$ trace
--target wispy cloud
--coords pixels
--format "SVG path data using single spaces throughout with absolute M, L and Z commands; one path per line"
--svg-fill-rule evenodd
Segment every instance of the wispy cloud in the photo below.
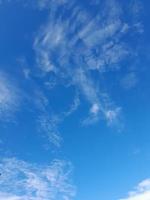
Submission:
M 44 109 L 38 118 L 37 122 L 37 126 L 38 130 L 42 133 L 44 132 L 46 137 L 48 138 L 49 142 L 56 146 L 56 147 L 60 147 L 63 141 L 62 136 L 59 129 L 59 125 L 63 122 L 65 118 L 69 117 L 73 112 L 75 112 L 80 104 L 80 101 L 78 95 L 76 95 L 72 103 L 67 110 L 64 110 L 64 112 L 58 114 L 52 113 L 48 113 L 51 111 L 47 111 L 43 105 Z
M 9 76 L 3 72 L 0 72 L 0 120 L 4 120 L 9 121 L 10 117 L 11 118 L 15 111 L 17 111 L 19 107 L 20 101 L 21 97 L 20 99 L 19 91 L 13 82 L 14 81 L 11 81 Z
M 64 118 L 69 116 L 78 109 L 78 108 L 80 104 L 80 102 L 79 95 L 76 95 L 73 101 L 68 110 L 63 113 Z
M 135 190 L 129 192 L 128 196 L 125 198 L 119 199 L 122 200 L 149 200 L 150 198 L 150 179 L 147 179 L 139 183 L 137 187 L 136 186 Z
M 59 116 L 55 115 L 48 115 L 48 113 L 46 113 L 42 115 L 38 118 L 37 124 L 38 123 L 37 125 L 40 132 L 44 132 L 48 139 L 50 143 L 54 144 L 56 147 L 60 147 L 60 146 L 62 142 L 62 138 L 58 129 L 58 125 L 59 125 L 62 119 Z
M 139 27 L 141 27 L 140 12 L 141 4 L 134 0 L 130 5 L 126 5 L 116 0 L 107 0 L 102 3 L 98 1 L 89 2 L 91 9 L 95 10 L 94 13 L 89 11 L 87 7 L 74 0 L 70 1 L 66 0 L 60 0 L 54 1 L 42 0 L 34 1 L 34 0 L 30 2 L 26 0 L 26 4 L 35 4 L 38 9 L 47 9 L 48 16 L 45 24 L 42 24 L 38 31 L 34 41 L 33 47 L 35 52 L 35 62 L 36 68 L 34 68 L 35 76 L 37 71 L 37 75 L 36 79 L 40 79 L 39 81 L 44 89 L 41 93 L 49 93 L 53 88 L 53 93 L 56 85 L 63 84 L 68 88 L 73 87 L 75 92 L 79 94 L 76 100 L 68 106 L 68 112 L 66 108 L 60 113 L 50 112 L 50 104 L 48 95 L 42 94 L 44 103 L 40 104 L 38 121 L 43 129 L 50 137 L 53 142 L 58 146 L 60 138 L 60 135 L 57 126 L 63 121 L 65 117 L 70 116 L 79 106 L 79 101 L 82 105 L 81 96 L 89 105 L 88 114 L 83 121 L 83 124 L 89 124 L 99 121 L 101 118 L 106 120 L 108 125 L 115 123 L 119 118 L 121 109 L 120 106 L 115 106 L 108 94 L 105 93 L 107 86 L 102 86 L 98 80 L 102 78 L 104 72 L 106 73 L 113 70 L 117 71 L 121 68 L 123 61 L 136 55 L 135 50 L 125 38 L 129 38 L 132 33 L 139 32 Z M 25 68 L 23 72 L 27 80 L 34 76 L 32 71 Z M 132 86 L 136 83 L 134 77 L 130 77 L 130 80 L 123 80 Z M 36 104 L 41 98 L 35 98 Z M 50 80 L 52 76 L 57 78 L 54 80 Z M 92 73 L 95 73 L 97 77 L 96 80 Z M 128 13 L 123 11 L 128 9 Z M 17 1 L 21 3 L 25 1 Z M 124 15 L 128 15 L 130 16 L 124 17 Z M 105 98 L 106 96 L 110 98 Z
M 111 125 L 119 122 L 119 118 L 121 111 L 121 107 L 117 107 L 115 108 L 111 110 L 111 109 L 106 111 L 106 113 L 105 114 L 109 125 Z
M 0 163 L 0 171 L 1 175 L 0 182 L 0 199 L 7 200 L 44 200 L 54 200 L 59 199 L 66 200 L 70 200 L 74 197 L 75 193 L 75 187 L 71 183 L 70 177 L 72 169 L 71 163 L 64 161 L 59 160 L 55 160 L 48 166 L 39 166 L 19 160 L 15 158 L 9 158 L 7 159 L 3 159 Z
M 121 5 L 116 0 L 108 0 L 103 5 L 97 4 L 100 11 L 93 16 L 80 5 L 73 1 L 71 3 L 63 5 L 59 3 L 55 4 L 51 2 L 50 12 L 47 23 L 41 27 L 35 40 L 34 47 L 36 54 L 36 62 L 38 66 L 45 74 L 55 73 L 60 79 L 64 79 L 76 87 L 80 94 L 83 94 L 90 104 L 90 112 L 93 117 L 94 121 L 97 121 L 100 112 L 108 121 L 114 122 L 113 121 L 119 114 L 118 108 L 108 108 L 102 94 L 103 88 L 96 86 L 95 80 L 91 77 L 92 70 L 96 70 L 101 76 L 102 72 L 112 70 L 118 70 L 122 61 L 130 55 L 132 55 L 132 50 L 129 43 L 124 42 L 122 38 L 129 34 L 130 28 L 133 24 L 123 20 L 122 15 L 124 14 Z M 66 13 L 68 17 L 66 19 Z

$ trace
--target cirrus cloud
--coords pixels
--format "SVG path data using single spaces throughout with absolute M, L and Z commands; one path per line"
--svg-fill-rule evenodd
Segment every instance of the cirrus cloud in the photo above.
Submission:
M 0 120 L 4 120 L 8 121 L 11 116 L 12 116 L 14 112 L 18 110 L 20 102 L 20 98 L 19 91 L 15 85 L 10 79 L 10 77 L 6 74 L 2 72 L 0 72 Z
M 54 160 L 50 165 L 46 166 L 36 165 L 14 158 L 4 158 L 0 163 L 0 171 L 1 175 L 0 180 L 0 199 L 7 200 L 60 200 L 58 199 L 65 200 L 70 200 L 74 197 L 75 193 L 75 187 L 72 185 L 69 177 L 72 170 L 71 164 L 69 162 L 58 160 Z

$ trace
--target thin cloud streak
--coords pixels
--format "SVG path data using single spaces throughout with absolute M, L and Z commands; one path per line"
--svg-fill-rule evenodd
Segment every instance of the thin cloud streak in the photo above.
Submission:
M 19 90 L 15 85 L 10 79 L 10 78 L 6 73 L 2 72 L 0 72 L 0 120 L 9 121 L 12 117 L 13 115 L 19 108 L 20 103 L 21 99 Z

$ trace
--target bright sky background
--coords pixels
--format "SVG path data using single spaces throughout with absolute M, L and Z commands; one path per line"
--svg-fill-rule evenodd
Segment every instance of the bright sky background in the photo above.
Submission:
M 150 67 L 150 54 L 150 27 L 149 23 L 150 17 L 150 2 L 145 0 L 42 0 L 0 0 L 0 200 L 150 200 Z

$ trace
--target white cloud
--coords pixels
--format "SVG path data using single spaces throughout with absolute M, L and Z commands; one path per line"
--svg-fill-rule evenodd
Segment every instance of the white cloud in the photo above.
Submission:
M 121 109 L 120 107 L 116 107 L 118 108 L 114 108 L 113 110 L 109 110 L 109 108 L 105 113 L 108 123 L 108 124 L 112 125 L 111 124 L 118 121 L 120 115 Z
M 20 103 L 19 91 L 15 86 L 14 84 L 6 74 L 2 72 L 0 72 L 0 120 L 5 120 L 7 121 L 12 116 L 15 111 L 17 111 Z
M 3 200 L 21 200 L 20 197 L 13 195 L 12 195 L 5 193 L 1 193 L 0 191 L 0 198 Z
M 119 28 L 120 30 L 121 24 L 119 20 L 115 20 L 115 21 L 109 24 L 104 26 L 105 27 L 98 27 L 100 26 L 95 20 L 91 22 L 79 33 L 79 38 L 81 38 L 83 40 L 87 47 L 92 47 L 99 44 L 100 45 L 106 41 L 109 38 L 114 36 L 117 30 L 118 32 Z
M 136 186 L 135 190 L 129 192 L 128 197 L 120 199 L 121 200 L 150 200 L 150 179 L 147 179 L 139 183 L 137 187 Z
M 34 101 L 34 104 L 36 104 L 36 107 L 38 115 L 36 119 L 37 125 L 37 129 L 42 136 L 52 144 L 56 146 L 54 147 L 60 147 L 63 141 L 62 136 L 59 129 L 59 125 L 63 122 L 65 118 L 69 117 L 71 114 L 77 110 L 80 104 L 80 101 L 78 93 L 76 93 L 71 103 L 68 105 L 65 111 L 64 108 L 62 112 L 57 111 L 59 112 L 56 113 L 49 104 L 49 102 L 48 98 L 42 91 L 37 89 L 37 90 L 35 93 L 36 97 Z
M 65 112 L 64 113 L 64 118 L 67 117 L 77 110 L 80 104 L 80 100 L 78 95 L 76 96 L 75 97 L 72 104 L 71 105 L 69 109 Z
M 80 104 L 80 101 L 78 95 L 74 98 L 73 102 L 69 108 L 65 111 L 57 115 L 53 113 L 49 114 L 48 110 L 45 109 L 47 108 L 43 105 L 39 106 L 42 108 L 43 107 L 44 109 L 40 116 L 39 117 L 37 121 L 37 126 L 40 132 L 42 133 L 44 132 L 48 139 L 48 141 L 57 147 L 60 147 L 62 143 L 63 140 L 61 134 L 59 130 L 59 126 L 63 121 L 66 117 L 68 117 L 74 112 L 75 112 Z
M 73 78 L 73 82 L 80 90 L 85 96 L 90 103 L 93 104 L 97 104 L 95 103 L 99 101 L 98 92 L 98 91 L 94 85 L 94 84 L 91 78 L 87 75 L 85 70 L 80 68 L 76 70 L 75 69 L 75 73 Z
M 90 105 L 90 122 L 93 116 L 93 121 L 98 121 L 100 115 L 102 114 L 109 123 L 113 123 L 119 115 L 119 109 L 108 106 L 112 104 L 105 101 L 102 93 L 103 89 L 95 83 L 95 79 L 91 76 L 92 70 L 97 71 L 100 77 L 104 71 L 106 72 L 110 70 L 117 70 L 121 67 L 121 62 L 129 56 L 132 57 L 132 49 L 128 43 L 123 42 L 122 38 L 126 36 L 135 25 L 122 19 L 124 9 L 123 11 L 121 4 L 114 0 L 107 0 L 101 5 L 96 3 L 100 10 L 93 16 L 79 5 L 75 2 L 68 3 L 64 6 L 57 2 L 56 4 L 52 1 L 49 15 L 46 23 L 40 28 L 34 43 L 34 48 L 36 55 L 36 65 L 46 74 L 54 73 L 58 77 L 58 81 L 64 80 L 65 83 L 72 85 L 77 89 L 81 95 L 82 93 Z M 66 12 L 68 17 L 66 19 Z M 57 11 L 61 10 L 61 12 Z
M 91 113 L 95 115 L 99 112 L 100 109 L 98 104 L 94 103 L 96 104 L 93 104 L 90 110 Z
M 49 15 L 46 23 L 41 26 L 34 41 L 34 48 L 36 55 L 36 64 L 47 76 L 52 73 L 57 76 L 57 80 L 61 82 L 61 80 L 67 84 L 73 85 L 80 94 L 83 94 L 90 105 L 90 120 L 92 116 L 96 122 L 101 113 L 105 119 L 112 122 L 118 117 L 119 112 L 114 109 L 107 106 L 102 94 L 103 89 L 95 83 L 95 79 L 91 75 L 93 70 L 99 73 L 99 79 L 102 75 L 102 72 L 106 72 L 111 69 L 118 70 L 121 65 L 120 63 L 129 55 L 132 56 L 132 50 L 129 44 L 122 41 L 122 38 L 126 36 L 130 30 L 134 30 L 136 26 L 140 26 L 141 23 L 139 19 L 140 4 L 135 1 L 129 7 L 129 12 L 130 12 L 137 17 L 133 16 L 137 20 L 133 20 L 133 24 L 123 19 L 124 10 L 118 0 L 107 0 L 102 4 L 96 0 L 96 7 L 99 8 L 97 13 L 93 15 L 91 14 L 78 3 L 73 0 L 72 1 L 64 0 L 51 1 L 47 0 L 42 0 L 28 2 L 25 4 L 34 4 L 41 9 L 49 9 Z M 44 83 L 47 88 L 55 87 L 56 83 L 52 83 L 47 80 Z M 31 73 L 27 70 L 24 70 L 24 75 L 28 78 Z M 69 114 L 73 112 L 79 106 L 75 106 Z M 24 1 L 19 1 L 23 4 Z M 95 6 L 94 3 L 90 6 Z M 66 13 L 68 17 L 66 19 Z
M 0 170 L 1 174 L 0 181 L 0 199 L 7 200 L 56 200 L 60 199 L 65 200 L 70 200 L 74 197 L 75 193 L 75 187 L 71 183 L 70 178 L 70 174 L 72 170 L 71 164 L 68 162 L 58 160 L 54 160 L 49 166 L 39 166 L 22 161 L 15 158 L 9 158 L 7 159 L 3 159 L 0 163 Z

